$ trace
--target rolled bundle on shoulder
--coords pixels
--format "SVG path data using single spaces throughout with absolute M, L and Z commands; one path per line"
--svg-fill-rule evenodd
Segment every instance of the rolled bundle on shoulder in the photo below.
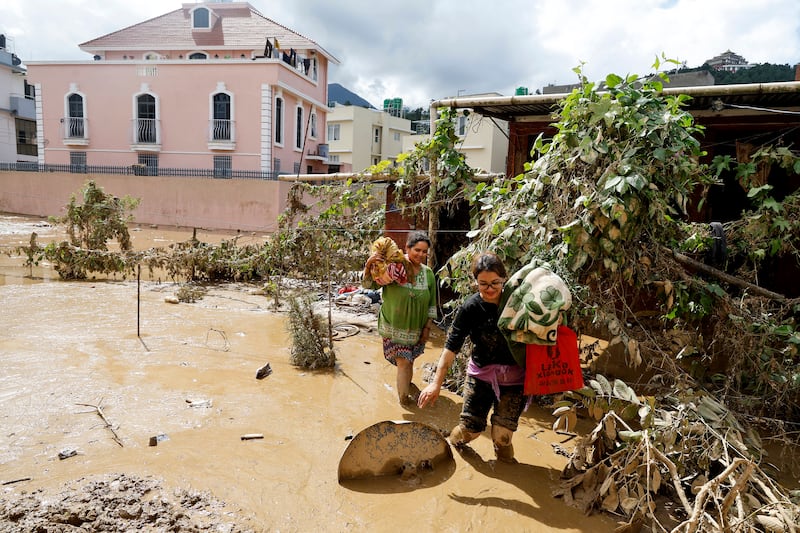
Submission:
M 509 340 L 520 343 L 552 345 L 556 344 L 560 313 L 570 308 L 572 299 L 569 289 L 564 281 L 556 274 L 547 268 L 528 265 L 510 277 L 506 288 L 510 293 L 498 319 L 498 326 Z
M 371 254 L 366 263 L 363 276 L 363 284 L 366 288 L 372 286 L 372 282 L 382 286 L 395 282 L 402 284 L 407 283 L 407 272 L 405 266 L 405 257 L 403 253 L 393 240 L 388 237 L 381 237 L 372 243 L 370 248 Z

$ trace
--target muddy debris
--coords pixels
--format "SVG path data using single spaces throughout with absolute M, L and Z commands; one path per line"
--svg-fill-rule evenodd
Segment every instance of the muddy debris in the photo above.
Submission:
M 25 531 L 68 531 L 73 530 L 115 532 L 138 531 L 209 531 L 233 533 L 248 533 L 256 531 L 224 504 L 206 492 L 179 489 L 169 492 L 158 479 L 117 473 L 81 478 L 66 484 L 53 495 L 41 490 L 24 492 L 14 498 L 6 499 L 5 495 L 0 496 L 0 533 L 7 533 Z
M 258 369 L 256 373 L 256 379 L 260 380 L 263 379 L 271 374 L 272 374 L 272 369 L 270 363 L 267 362 L 267 363 Z

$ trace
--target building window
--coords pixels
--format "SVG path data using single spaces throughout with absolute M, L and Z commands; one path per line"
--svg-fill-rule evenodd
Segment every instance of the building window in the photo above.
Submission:
M 194 52 L 188 56 L 188 59 L 193 60 L 203 60 L 208 58 L 207 54 L 203 52 Z
M 401 140 L 401 136 L 399 132 L 394 132 L 394 141 L 396 142 L 400 142 Z
M 231 156 L 214 156 L 213 161 L 214 167 L 213 176 L 216 178 L 231 178 L 232 174 L 232 160 Z
M 140 175 L 147 176 L 158 176 L 158 154 L 139 154 L 139 166 L 143 168 L 144 172 Z
M 468 117 L 462 115 L 458 117 L 457 128 L 457 135 L 461 137 L 465 136 L 467 132 Z
M 300 170 L 300 164 L 299 162 L 295 162 L 293 165 L 293 172 L 295 175 L 299 174 Z
M 84 100 L 81 95 L 73 93 L 68 96 L 68 112 L 67 123 L 65 128 L 66 138 L 85 138 L 85 132 L 84 105 Z
M 156 112 L 156 104 L 155 97 L 149 94 L 144 94 L 137 97 L 136 135 L 135 140 L 136 143 L 142 143 L 153 144 L 157 143 Z
M 279 97 L 280 98 L 276 98 L 275 107 L 275 143 L 281 145 L 283 144 L 283 99 Z
M 35 121 L 17 118 L 15 122 L 17 133 L 17 155 L 23 155 L 34 156 L 38 155 L 38 147 L 36 143 L 36 125 Z
M 374 128 L 374 143 L 379 144 L 380 142 L 380 128 Z
M 337 164 L 340 162 L 339 155 L 329 155 L 328 158 L 328 162 L 332 164 Z
M 70 152 L 70 173 L 87 173 L 87 156 L 86 152 Z
M 208 29 L 210 26 L 210 17 L 208 9 L 201 7 L 194 10 L 192 14 L 193 28 L 200 29 Z
M 143 154 L 139 153 L 138 156 L 138 163 L 142 171 L 140 175 L 158 176 L 158 154 Z
M 327 136 L 329 141 L 336 140 L 340 140 L 340 124 L 328 124 L 328 134 Z
M 296 127 L 295 144 L 295 148 L 300 149 L 303 147 L 303 108 L 299 106 L 296 110 Z
M 273 163 L 273 172 L 277 175 L 280 173 L 281 169 L 281 160 L 278 158 L 274 158 Z
M 218 93 L 213 95 L 212 140 L 216 140 L 232 141 L 231 103 L 231 96 L 225 93 Z
M 312 139 L 316 139 L 317 135 L 317 114 L 313 112 L 312 113 L 310 117 L 310 136 Z

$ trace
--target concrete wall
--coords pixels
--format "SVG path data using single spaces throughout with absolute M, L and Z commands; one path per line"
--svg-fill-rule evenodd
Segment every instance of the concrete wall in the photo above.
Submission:
M 0 212 L 41 216 L 62 216 L 72 194 L 78 193 L 88 180 L 94 180 L 105 192 L 119 197 L 131 196 L 142 200 L 133 214 L 136 222 L 140 223 L 213 229 L 270 232 L 277 228 L 277 218 L 285 209 L 290 182 L 249 179 L 217 179 L 182 177 L 130 176 L 99 174 L 45 173 L 10 171 L 1 171 L 0 176 Z

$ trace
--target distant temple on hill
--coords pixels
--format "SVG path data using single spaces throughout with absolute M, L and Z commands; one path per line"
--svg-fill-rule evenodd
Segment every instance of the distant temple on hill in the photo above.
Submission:
M 748 63 L 745 58 L 729 50 L 728 50 L 704 62 L 714 70 L 725 71 L 733 73 L 737 72 L 739 70 L 753 67 L 754 65 Z

